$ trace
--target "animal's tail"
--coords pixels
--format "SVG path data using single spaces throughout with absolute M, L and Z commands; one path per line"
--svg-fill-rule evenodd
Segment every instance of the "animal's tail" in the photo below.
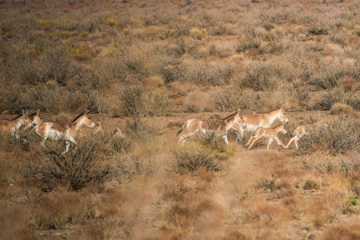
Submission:
M 182 128 L 178 131 L 177 136 L 183 131 L 188 122 L 187 120 L 183 125 Z

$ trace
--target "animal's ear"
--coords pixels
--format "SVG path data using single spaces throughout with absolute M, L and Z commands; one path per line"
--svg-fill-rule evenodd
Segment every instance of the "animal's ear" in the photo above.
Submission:
M 281 106 L 281 108 L 284 108 L 285 104 L 284 102 Z
M 241 109 L 240 107 L 237 111 L 237 113 L 240 113 Z
M 117 125 L 116 129 L 117 127 L 117 131 L 120 131 L 120 129 Z
M 84 114 L 88 114 L 89 112 L 87 108 L 84 112 Z
M 22 110 L 22 115 L 26 114 L 25 113 L 25 110 L 23 108 Z
M 41 113 L 40 112 L 40 109 L 37 109 L 37 114 Z
M 100 126 L 101 124 L 100 118 L 98 121 L 98 125 Z

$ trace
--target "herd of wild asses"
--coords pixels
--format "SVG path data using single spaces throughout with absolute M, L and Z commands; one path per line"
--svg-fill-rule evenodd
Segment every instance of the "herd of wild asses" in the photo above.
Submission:
M 48 121 L 43 121 L 39 108 L 36 113 L 29 115 L 29 111 L 26 112 L 23 110 L 21 115 L 12 120 L 0 120 L 0 132 L 9 134 L 13 137 L 22 139 L 30 128 L 33 128 L 38 136 L 42 137 L 41 146 L 45 147 L 45 143 L 47 139 L 54 140 L 64 140 L 66 144 L 66 149 L 63 154 L 69 151 L 70 143 L 77 144 L 75 138 L 76 134 L 80 129 L 84 125 L 94 129 L 96 126 L 96 131 L 101 131 L 103 130 L 99 120 L 97 125 L 89 116 L 87 111 L 77 116 L 72 122 L 68 123 L 64 122 Z M 114 134 L 114 136 L 124 137 L 124 136 L 118 127 L 117 130 Z
M 245 131 L 253 133 L 246 145 L 250 149 L 258 139 L 263 137 L 268 138 L 267 150 L 274 139 L 281 147 L 288 148 L 293 141 L 297 150 L 298 148 L 298 140 L 305 135 L 308 135 L 310 131 L 314 129 L 315 124 L 305 125 L 301 125 L 296 128 L 294 135 L 286 146 L 281 141 L 276 135 L 280 132 L 287 133 L 284 124 L 288 123 L 288 119 L 283 106 L 278 109 L 265 114 L 252 114 L 242 115 L 239 110 L 223 119 L 203 119 L 195 118 L 187 120 L 177 134 L 179 137 L 179 143 L 183 144 L 189 137 L 199 131 L 203 133 L 211 132 L 222 137 L 228 145 L 227 133 L 230 129 L 234 130 L 237 136 L 237 140 L 243 139 Z M 96 124 L 90 117 L 87 111 L 79 115 L 71 122 L 43 121 L 39 108 L 35 113 L 29 115 L 29 111 L 26 112 L 23 110 L 21 115 L 12 120 L 0 120 L 0 133 L 6 134 L 10 134 L 12 138 L 22 139 L 30 128 L 33 128 L 38 136 L 42 137 L 41 146 L 45 148 L 45 143 L 47 139 L 54 140 L 65 140 L 66 146 L 64 153 L 69 152 L 70 143 L 76 144 L 75 136 L 82 126 L 85 125 L 91 128 L 96 128 L 96 131 L 103 131 L 100 121 Z M 278 118 L 282 123 L 281 125 L 271 128 L 272 123 Z M 118 127 L 114 134 L 120 137 L 125 137 Z
M 195 118 L 187 120 L 180 130 L 177 135 L 180 136 L 179 141 L 182 144 L 192 135 L 199 131 L 203 133 L 210 132 L 214 132 L 218 135 L 223 137 L 224 141 L 228 144 L 227 134 L 228 130 L 233 129 L 237 135 L 237 141 L 244 138 L 244 132 L 253 132 L 253 133 L 246 145 L 250 150 L 257 140 L 263 137 L 268 138 L 267 150 L 274 139 L 281 147 L 288 148 L 293 141 L 297 150 L 298 150 L 298 140 L 304 136 L 309 134 L 309 131 L 313 130 L 317 123 L 298 126 L 294 132 L 293 136 L 290 140 L 286 147 L 277 136 L 280 131 L 286 135 L 287 131 L 284 125 L 289 122 L 288 118 L 286 116 L 285 110 L 283 106 L 278 109 L 265 114 L 252 114 L 244 115 L 240 114 L 240 109 L 235 113 L 223 119 L 201 119 Z M 278 118 L 282 123 L 281 125 L 271 128 L 272 123 Z

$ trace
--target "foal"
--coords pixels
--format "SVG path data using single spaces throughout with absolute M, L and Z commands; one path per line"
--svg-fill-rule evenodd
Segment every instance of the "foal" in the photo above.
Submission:
M 53 122 L 49 121 L 43 122 L 38 125 L 36 125 L 35 130 L 38 135 L 43 138 L 42 143 L 41 141 L 41 146 L 45 147 L 45 143 L 48 138 L 52 140 L 61 140 L 61 139 L 65 140 L 66 146 L 66 150 L 61 154 L 63 154 L 69 151 L 70 143 L 71 142 L 76 145 L 75 136 L 80 129 L 83 124 L 93 129 L 96 125 L 95 123 L 86 112 L 84 112 L 75 118 L 71 123 L 57 122 Z
M 263 128 L 261 127 L 257 129 L 246 145 L 247 147 L 251 142 L 251 144 L 248 149 L 249 151 L 256 141 L 262 137 L 264 137 L 269 138 L 267 148 L 268 151 L 270 145 L 273 141 L 273 139 L 280 145 L 286 148 L 284 145 L 277 136 L 278 132 L 281 132 L 285 134 L 287 133 L 287 131 L 284 126 L 285 125 L 280 125 L 274 128 Z
M 122 131 L 117 125 L 116 130 L 108 131 L 103 129 L 102 125 L 101 124 L 100 120 L 99 119 L 97 126 L 96 124 L 96 128 L 94 130 L 94 134 L 99 134 L 105 132 L 109 132 L 113 139 L 114 138 L 125 138 L 125 136 Z
M 183 144 L 186 140 L 188 138 L 200 130 L 203 133 L 212 132 L 223 137 L 224 141 L 228 144 L 227 131 L 232 128 L 235 123 L 240 124 L 238 125 L 243 125 L 244 123 L 242 116 L 239 109 L 236 113 L 232 114 L 224 119 L 188 119 L 177 134 L 178 135 L 186 129 L 186 133 L 180 136 L 179 143 Z
M 301 125 L 296 128 L 293 135 L 294 135 L 286 146 L 287 149 L 294 140 L 294 143 L 297 151 L 299 149 L 297 141 L 298 142 L 303 136 L 308 135 L 310 135 L 310 131 L 312 131 L 317 127 L 321 124 L 325 127 L 329 127 L 328 126 L 327 124 L 322 122 L 323 121 L 318 121 L 318 122 L 310 124 L 305 125 Z

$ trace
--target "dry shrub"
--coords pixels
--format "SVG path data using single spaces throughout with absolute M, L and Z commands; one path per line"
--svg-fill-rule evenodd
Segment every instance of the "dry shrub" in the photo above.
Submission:
M 135 122 L 139 120 L 144 117 L 151 116 L 151 117 L 155 116 L 157 117 L 162 116 L 166 116 L 171 113 L 172 107 L 172 102 L 165 91 L 161 89 L 145 88 L 137 86 L 128 86 L 121 91 L 118 97 L 121 103 L 121 110 L 120 114 L 123 116 L 131 116 Z
M 153 117 L 165 116 L 169 114 L 172 108 L 172 103 L 168 96 L 160 89 L 160 90 L 147 89 L 142 87 L 136 86 L 129 86 L 121 91 L 118 96 L 121 103 L 120 114 L 124 116 L 130 116 L 132 119 L 132 121 L 127 121 L 127 134 L 142 140 L 145 141 L 150 141 L 158 134 L 159 130 L 156 125 L 152 118 Z
M 269 202 L 263 200 L 258 197 L 256 199 L 250 200 L 246 200 L 243 204 L 242 212 L 240 217 L 238 220 L 240 224 L 249 224 L 257 229 L 268 228 L 275 229 L 279 229 L 285 222 L 289 221 L 290 217 L 289 211 L 282 206 Z
M 320 188 L 319 183 L 312 179 L 309 179 L 305 181 L 303 188 L 305 190 L 318 190 Z
M 306 153 L 320 151 L 324 151 L 329 153 L 333 155 L 345 153 L 349 151 L 359 151 L 360 144 L 359 139 L 360 130 L 358 120 L 357 120 L 350 116 L 351 117 L 342 117 L 338 119 L 328 123 L 328 127 L 321 126 L 312 131 L 309 136 L 305 136 L 299 141 L 300 149 L 300 153 Z
M 94 218 L 92 219 L 104 218 L 102 219 L 113 217 L 117 215 L 121 210 L 122 205 L 123 206 L 126 196 L 123 190 L 119 189 L 112 188 L 105 191 L 101 196 L 101 197 L 98 202 L 97 202 L 90 207 L 89 213 L 89 217 Z
M 188 172 L 192 172 L 199 169 L 204 169 L 208 171 L 220 171 L 222 168 L 222 161 L 227 159 L 230 156 L 234 154 L 235 148 L 231 146 L 227 146 L 222 138 L 217 137 L 213 132 L 208 134 L 195 136 L 194 142 L 190 145 L 186 145 L 175 150 L 174 155 L 176 159 L 174 166 L 175 172 L 183 173 Z
M 253 109 L 256 107 L 256 103 L 252 101 L 248 101 L 248 99 L 255 99 L 257 95 L 254 90 L 250 89 L 245 89 L 243 88 L 238 84 L 235 83 L 228 86 L 224 87 L 216 93 L 213 96 L 215 107 L 218 111 L 222 111 L 226 112 L 231 111 L 235 109 L 241 108 L 242 109 Z
M 85 239 L 92 240 L 105 239 L 106 233 L 107 232 L 105 227 L 97 224 L 87 224 L 84 228 L 78 229 L 74 237 L 77 239 Z
M 174 168 L 175 172 L 184 173 L 188 172 L 192 172 L 199 169 L 205 169 L 208 171 L 220 171 L 222 167 L 222 164 L 219 158 L 212 152 L 208 150 L 195 145 L 190 145 L 177 149 L 174 153 L 176 160 L 174 164 Z
M 326 26 L 320 25 L 313 25 L 308 28 L 308 30 L 309 34 L 316 35 L 327 35 L 328 33 L 328 28 L 327 30 Z
M 335 239 L 342 240 L 359 239 L 360 237 L 360 224 L 358 223 L 350 223 L 345 224 L 337 224 L 331 225 L 325 229 L 325 230 L 320 238 L 322 240 L 330 240 Z
M 179 65 L 178 79 L 182 81 L 188 81 L 199 84 L 204 84 L 209 83 L 213 85 L 221 85 L 220 79 L 221 75 L 221 73 L 220 68 L 216 65 L 212 64 L 204 63 L 201 61 L 186 60 L 188 61 L 184 61 L 181 65 Z
M 344 167 L 340 158 L 338 157 L 331 156 L 325 155 L 321 153 L 314 153 L 314 154 L 307 156 L 304 157 L 302 161 L 302 167 L 303 169 L 314 170 L 318 171 L 322 174 L 328 174 L 332 175 L 334 174 L 345 173 L 346 169 Z
M 261 40 L 259 38 L 259 34 L 253 29 L 255 28 L 248 27 L 239 38 L 237 41 L 237 45 L 234 49 L 238 52 L 243 52 L 250 49 L 257 49 L 259 48 L 261 44 Z
M 313 226 L 317 229 L 319 229 L 324 226 L 324 225 L 332 222 L 335 216 L 335 210 L 336 209 L 332 208 L 331 204 L 328 200 L 321 198 L 317 198 L 310 203 L 306 210 L 308 217 L 312 222 Z
M 30 214 L 27 208 L 20 206 L 7 206 L 5 210 L 4 206 L 0 208 L 0 239 L 19 240 L 33 240 L 37 239 L 36 235 L 29 225 Z
M 276 108 L 278 106 L 278 102 L 274 99 L 270 97 L 263 97 L 258 101 L 258 105 L 261 106 L 260 111 L 261 112 L 269 112 Z
M 343 89 L 344 87 L 345 92 L 348 92 L 356 89 L 357 87 L 357 83 L 355 79 L 350 77 L 344 76 L 346 77 L 341 78 L 339 82 L 340 85 Z
M 45 230 L 52 229 L 58 229 L 64 227 L 65 224 L 70 223 L 82 223 L 86 220 L 86 216 L 89 206 L 88 200 L 83 196 L 79 193 L 73 192 L 58 192 L 51 195 L 42 197 L 39 201 L 34 208 L 34 213 L 35 225 L 37 229 L 41 229 Z
M 242 86 L 253 89 L 253 90 L 258 91 L 270 91 L 275 89 L 277 84 L 276 78 L 278 74 L 276 67 L 270 64 L 256 63 L 246 68 L 246 71 L 244 79 L 242 81 Z
M 136 153 L 135 154 L 121 155 L 123 156 L 117 155 L 115 161 L 116 166 L 112 173 L 112 174 L 120 184 L 128 183 L 137 177 L 142 176 L 150 176 L 155 173 L 157 169 L 152 159 Z
M 330 111 L 331 114 L 336 115 L 344 114 L 346 115 L 352 113 L 353 109 L 351 106 L 341 103 L 336 103 L 332 105 Z
M 57 150 L 47 150 L 46 152 L 47 158 L 38 163 L 38 166 L 31 166 L 33 173 L 37 178 L 41 179 L 43 185 L 42 187 L 44 191 L 50 191 L 59 187 L 60 186 L 73 190 L 79 190 L 93 183 L 102 183 L 110 172 L 110 167 L 101 163 L 100 160 L 98 147 L 98 143 L 94 141 L 86 141 L 82 142 L 80 141 L 76 150 L 63 155 Z

